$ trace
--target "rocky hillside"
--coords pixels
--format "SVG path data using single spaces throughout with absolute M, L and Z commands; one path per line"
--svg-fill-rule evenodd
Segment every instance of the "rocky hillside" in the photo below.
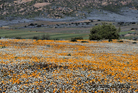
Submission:
M 80 0 L 44 0 L 0 0 L 0 19 L 11 20 L 19 18 L 31 18 L 38 17 L 51 18 L 55 18 L 60 19 L 58 18 L 72 17 L 76 17 L 85 18 L 91 13 L 93 9 L 98 9 L 99 11 L 106 10 L 112 12 L 119 13 L 121 8 L 124 7 L 128 7 L 132 9 L 138 10 L 138 1 L 136 0 L 122 0 L 124 1 L 116 0 Z

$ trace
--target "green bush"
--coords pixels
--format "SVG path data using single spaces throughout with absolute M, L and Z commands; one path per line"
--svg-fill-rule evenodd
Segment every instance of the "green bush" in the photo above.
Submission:
M 50 40 L 50 35 L 48 34 L 44 35 L 43 34 L 41 39 L 44 40 Z
M 110 24 L 102 23 L 102 25 L 98 25 L 93 27 L 90 31 L 89 39 L 92 40 L 98 40 L 105 39 L 109 39 L 109 41 L 112 41 L 112 39 L 118 39 L 119 38 L 119 34 L 120 28 L 118 29 L 116 29 L 114 25 Z

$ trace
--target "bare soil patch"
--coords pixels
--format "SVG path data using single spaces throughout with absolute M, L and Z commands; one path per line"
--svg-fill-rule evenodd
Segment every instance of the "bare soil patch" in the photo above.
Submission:
M 41 7 L 52 4 L 50 3 L 37 3 L 33 5 L 35 6 L 33 7 L 37 7 L 37 8 Z

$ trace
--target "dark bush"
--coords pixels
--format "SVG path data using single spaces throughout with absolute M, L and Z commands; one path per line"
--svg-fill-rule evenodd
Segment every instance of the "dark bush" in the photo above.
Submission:
M 38 40 L 40 38 L 37 36 L 35 36 L 32 38 Z
M 132 42 L 132 44 L 137 44 L 137 42 Z
M 71 38 L 71 42 L 77 42 L 77 39 L 75 38 Z
M 131 39 L 136 41 L 138 38 L 134 37 Z
M 119 43 L 125 42 L 123 40 L 119 40 L 116 42 L 121 42 Z
M 136 24 L 136 22 L 132 22 L 132 24 Z
M 41 25 L 37 25 L 37 27 L 41 27 Z
M 77 40 L 83 40 L 83 37 L 73 37 L 75 38 L 71 38 L 72 43 L 73 42 L 77 42 Z
M 91 19 L 88 20 L 91 22 L 93 22 L 93 20 Z
M 71 54 L 66 55 L 69 56 L 71 56 Z
M 35 24 L 31 23 L 30 22 L 29 26 L 35 26 Z
M 15 37 L 15 39 L 23 39 L 20 37 Z
M 110 42 L 112 42 L 112 39 L 107 40 Z
M 90 43 L 87 41 L 81 41 L 81 43 Z
M 131 30 L 135 30 L 135 28 L 131 28 Z
M 110 24 L 102 23 L 102 25 L 98 25 L 93 27 L 90 31 L 89 39 L 92 40 L 98 40 L 105 39 L 109 39 L 109 41 L 112 41 L 112 39 L 118 39 L 119 38 L 119 34 L 120 28 L 118 29 L 116 29 L 114 25 Z
M 37 25 L 37 23 L 33 24 L 36 25 Z
M 61 40 L 58 38 L 54 38 L 51 40 Z
M 102 20 L 98 20 L 96 21 L 100 21 Z

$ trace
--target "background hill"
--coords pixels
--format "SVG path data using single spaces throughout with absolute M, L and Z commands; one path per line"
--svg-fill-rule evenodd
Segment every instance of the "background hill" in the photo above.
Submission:
M 67 17 L 77 17 L 81 19 L 82 18 L 86 18 L 90 16 L 93 11 L 93 9 L 96 9 L 102 13 L 103 11 L 104 10 L 119 14 L 122 12 L 120 10 L 127 6 L 128 9 L 137 10 L 138 8 L 138 1 L 136 0 L 122 0 L 124 1 L 116 0 L 79 0 L 42 0 L 0 0 L 0 19 L 11 20 L 21 18 L 33 18 L 37 17 L 42 18 L 54 18 L 59 19 Z

